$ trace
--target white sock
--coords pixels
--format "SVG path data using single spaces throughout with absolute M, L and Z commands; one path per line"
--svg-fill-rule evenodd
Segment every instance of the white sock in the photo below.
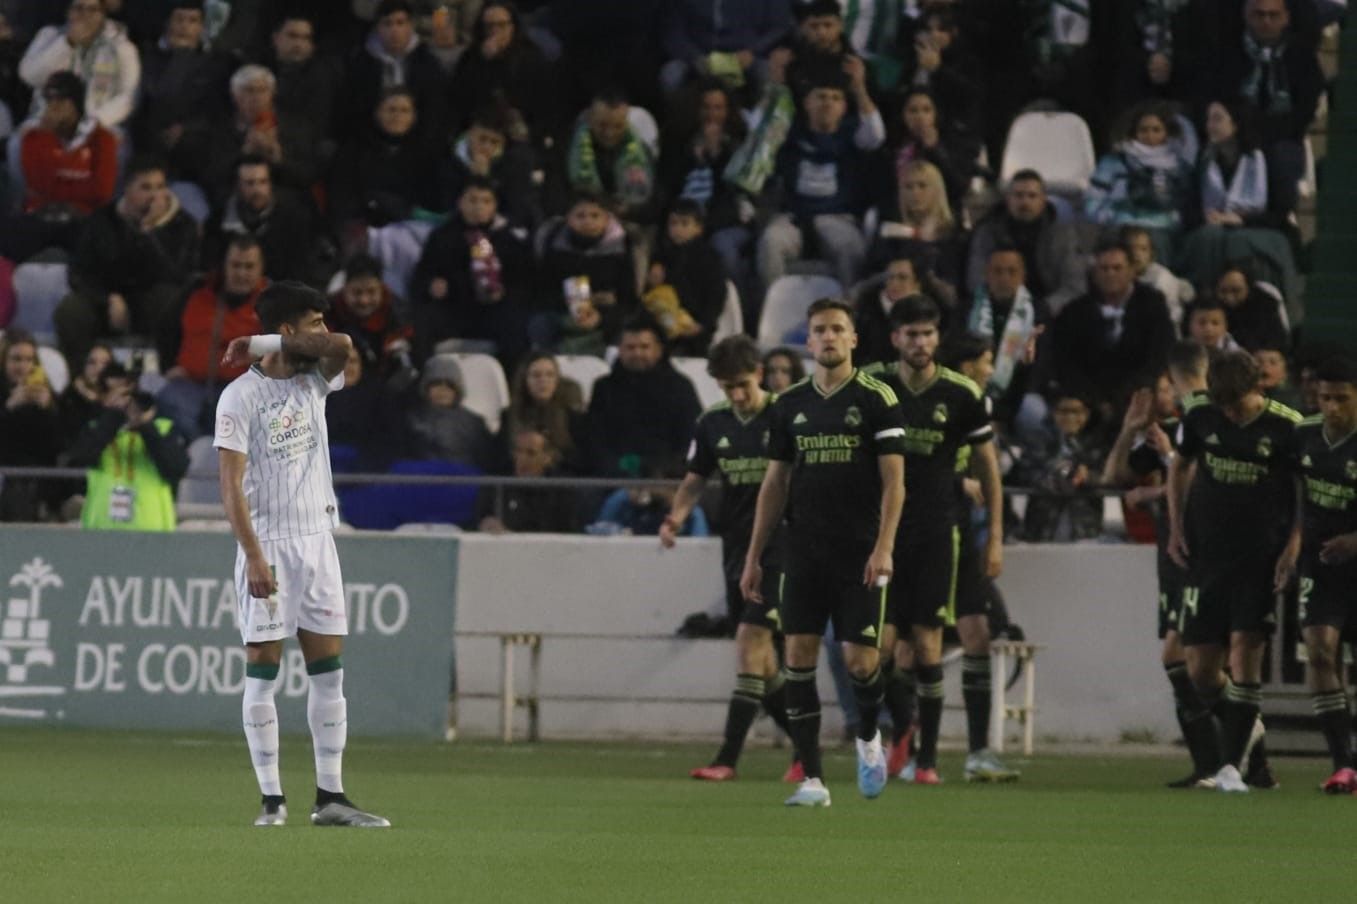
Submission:
M 342 793 L 342 758 L 347 736 L 347 704 L 342 694 L 343 668 L 310 676 L 307 708 L 308 720 L 313 740 L 317 787 L 328 792 Z
M 276 680 L 251 677 L 246 677 L 242 709 L 243 727 L 257 779 L 262 795 L 281 796 L 282 792 L 279 770 L 279 728 L 274 696 Z

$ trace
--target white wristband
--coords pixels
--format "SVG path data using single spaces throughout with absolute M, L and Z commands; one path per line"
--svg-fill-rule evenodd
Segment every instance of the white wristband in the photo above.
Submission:
M 278 334 L 251 336 L 249 343 L 249 351 L 254 358 L 262 358 L 268 354 L 282 351 L 282 336 Z

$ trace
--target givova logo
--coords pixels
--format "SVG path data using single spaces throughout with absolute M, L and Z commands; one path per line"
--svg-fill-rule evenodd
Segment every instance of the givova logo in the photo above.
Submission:
M 64 586 L 61 577 L 41 557 L 35 557 L 9 578 L 10 596 L 2 605 L 0 624 L 0 715 L 21 718 L 44 719 L 48 710 L 31 704 L 46 698 L 65 694 L 65 688 L 58 685 L 44 685 L 31 682 L 44 669 L 51 669 L 55 664 L 55 657 L 50 646 L 50 620 L 42 618 L 41 603 L 44 590 Z M 24 706 L 11 706 L 6 703 L 11 700 L 25 702 Z

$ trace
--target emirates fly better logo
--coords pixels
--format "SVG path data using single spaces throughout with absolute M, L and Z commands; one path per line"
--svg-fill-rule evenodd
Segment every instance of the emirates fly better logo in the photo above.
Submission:
M 41 557 L 35 557 L 9 578 L 10 595 L 7 601 L 0 603 L 0 673 L 0 715 L 19 718 L 44 719 L 48 710 L 32 705 L 46 698 L 65 694 L 65 687 L 42 685 L 35 680 L 49 674 L 56 660 L 50 646 L 50 621 L 41 616 L 41 599 L 44 590 L 50 587 L 61 588 L 63 581 Z M 9 706 L 11 701 L 21 705 Z

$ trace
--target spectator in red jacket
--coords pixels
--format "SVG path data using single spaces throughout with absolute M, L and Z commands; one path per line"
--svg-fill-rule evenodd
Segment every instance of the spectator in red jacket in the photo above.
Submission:
M 398 312 L 399 298 L 382 280 L 382 262 L 367 254 L 359 252 L 348 259 L 344 268 L 344 283 L 340 290 L 330 297 L 330 306 L 324 320 L 331 331 L 348 333 L 361 357 L 364 373 L 386 379 L 402 377 L 405 383 L 393 388 L 405 389 L 413 382 L 415 376 L 410 358 L 413 329 Z
M 89 213 L 113 199 L 117 174 L 117 137 L 85 112 L 85 85 L 77 74 L 62 70 L 49 77 L 42 90 L 44 108 L 38 123 L 23 133 L 20 146 L 20 162 L 26 189 L 22 215 L 0 222 L 0 253 L 18 263 L 46 248 L 54 245 L 73 250 L 80 224 Z
M 254 306 L 265 285 L 263 251 L 258 240 L 248 234 L 233 237 L 227 247 L 221 273 L 212 275 L 188 296 L 177 318 L 168 318 L 167 331 L 160 344 L 161 360 L 175 363 L 166 373 L 167 383 L 158 396 L 157 405 L 162 416 L 170 418 L 185 437 L 192 439 L 210 430 L 218 396 L 225 385 L 243 372 L 245 367 L 221 365 L 224 349 L 237 337 L 255 335 L 262 329 Z

